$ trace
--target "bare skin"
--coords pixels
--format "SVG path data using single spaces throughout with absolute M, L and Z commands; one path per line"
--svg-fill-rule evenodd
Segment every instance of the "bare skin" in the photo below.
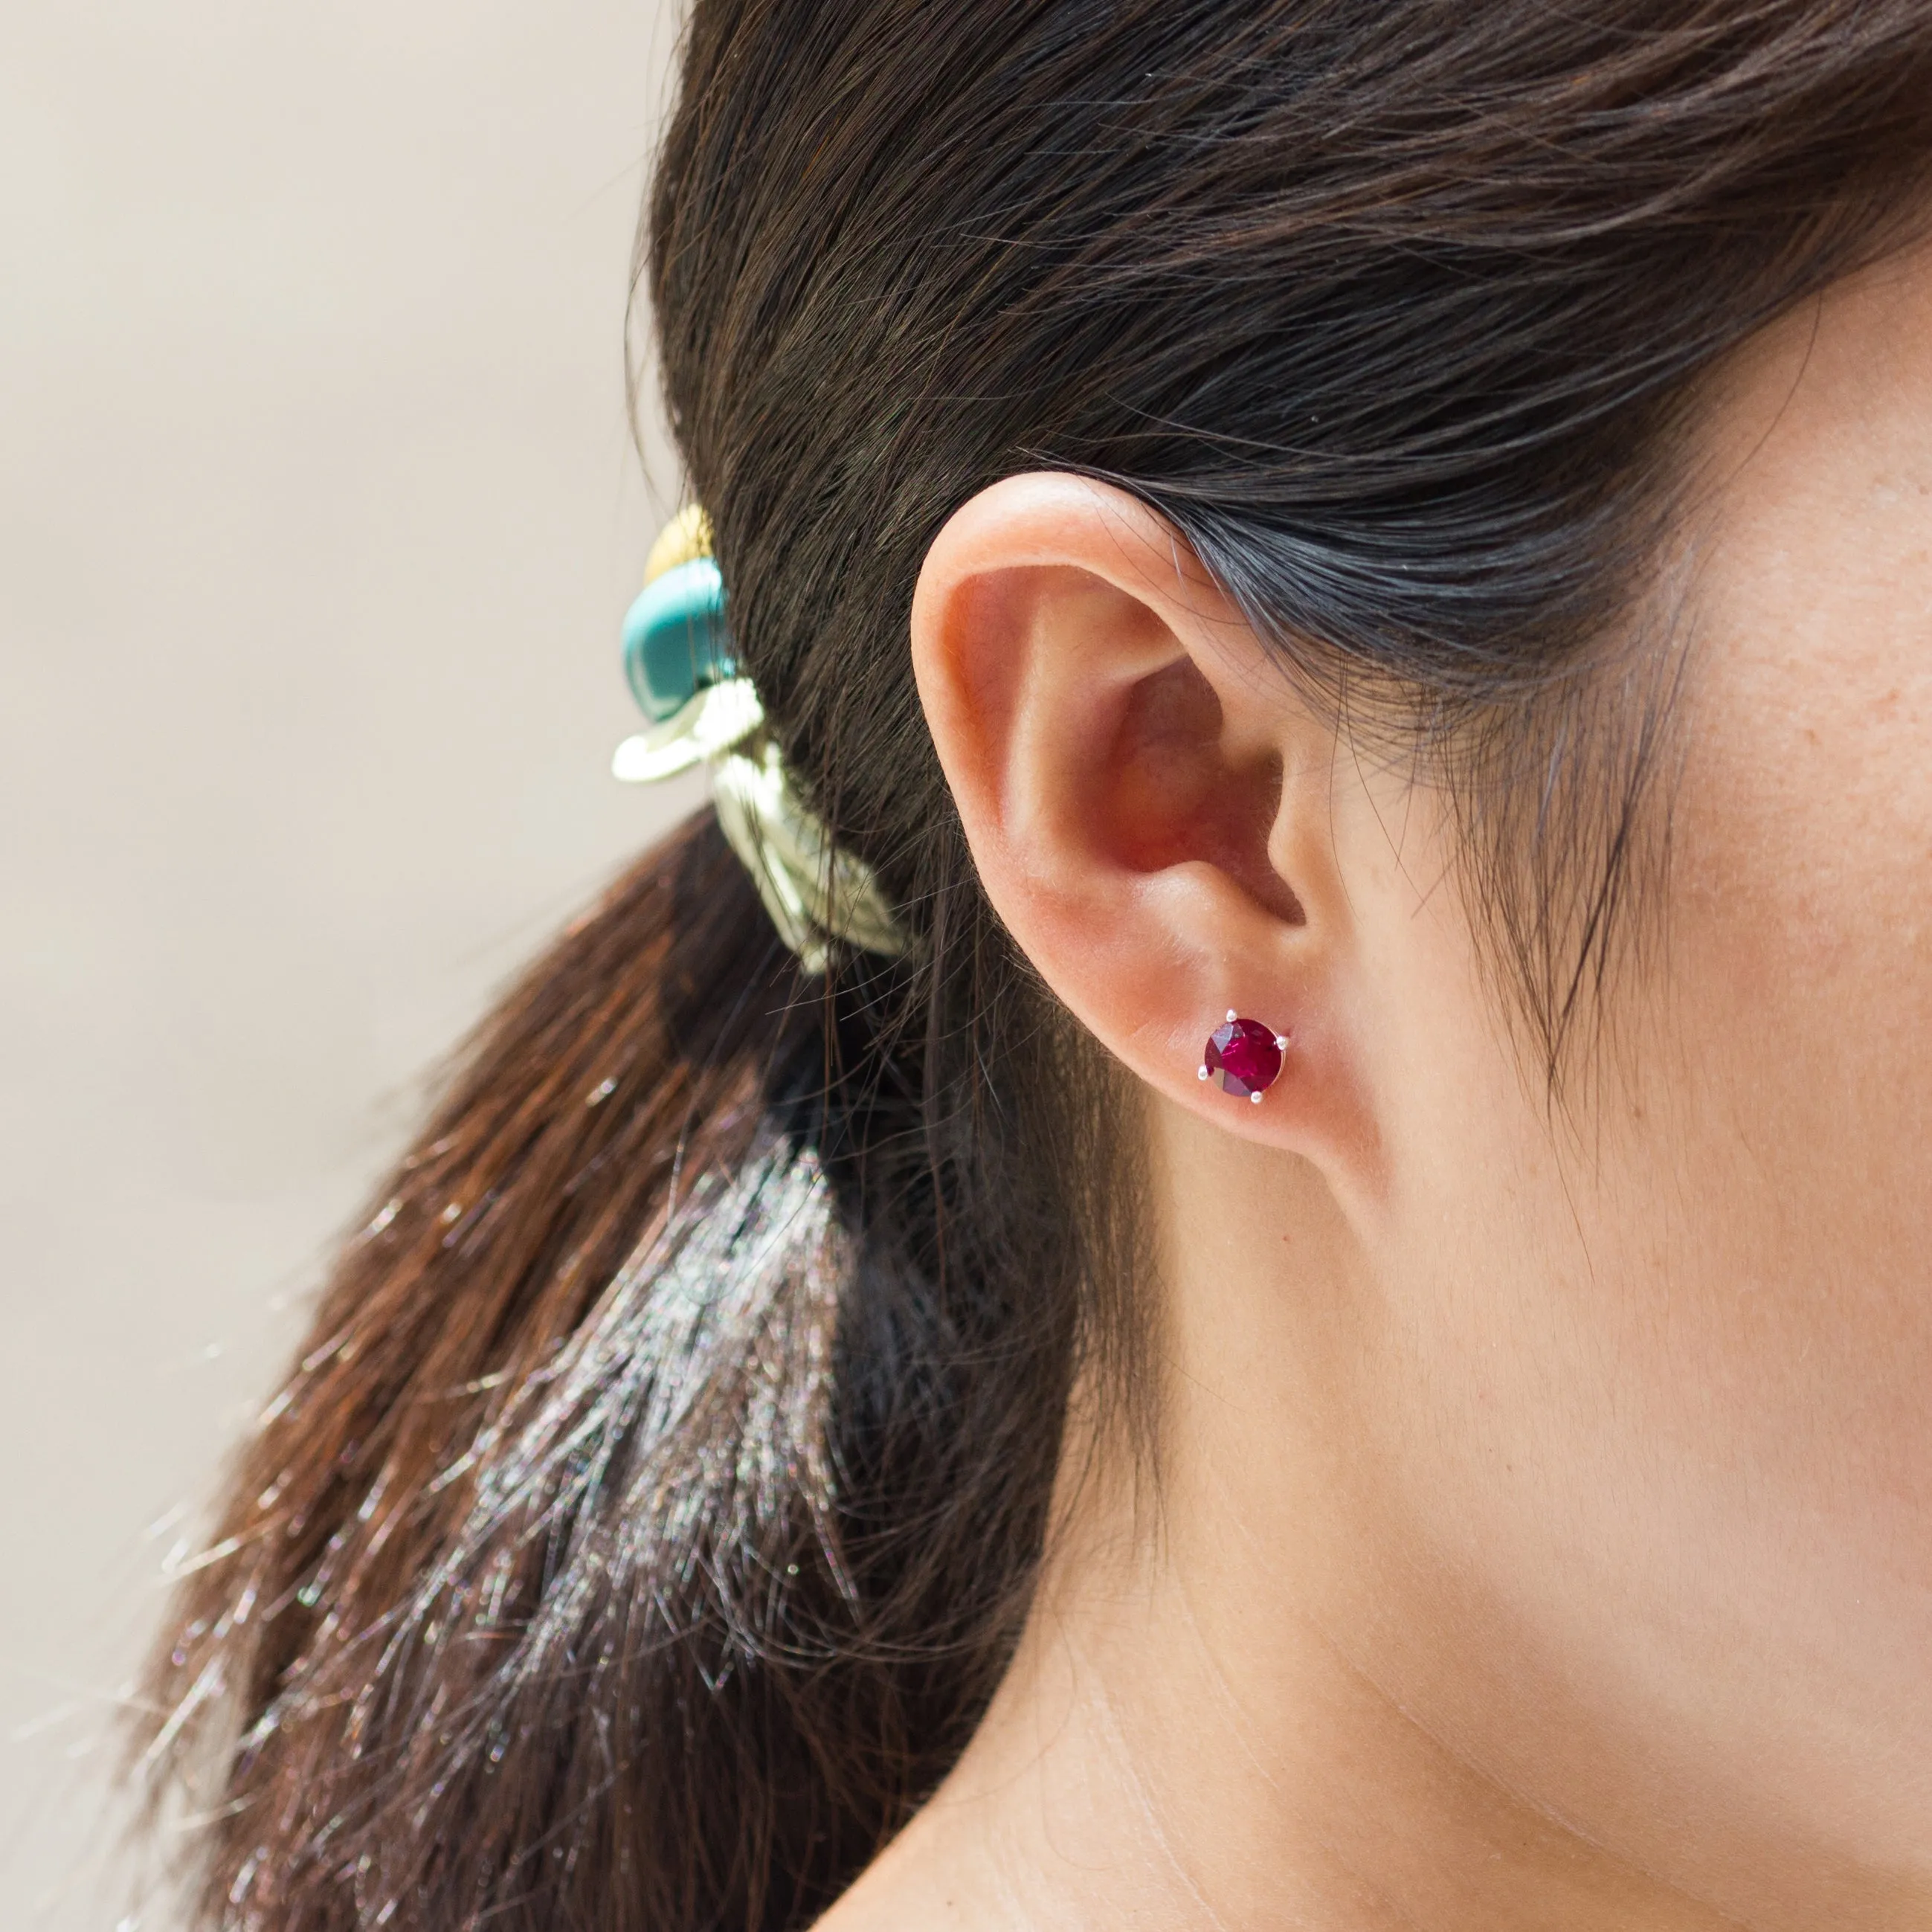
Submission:
M 1699 447 L 1703 488 L 1680 539 L 1690 665 L 1660 957 L 1616 992 L 1612 1052 L 1555 1127 L 1461 900 L 1441 800 L 1362 756 L 1300 704 L 1166 527 L 1126 497 L 1064 476 L 1010 478 L 962 509 L 928 558 L 913 618 L 920 691 L 984 880 L 1001 916 L 1064 1001 L 1138 1079 L 1148 1109 L 1160 1254 L 1161 1507 L 1107 1459 L 1076 1492 L 1011 1675 L 952 1778 L 824 1924 L 827 1932 L 908 1928 L 1319 1928 L 1321 1932 L 1932 1928 L 1932 253 L 1875 269 L 1769 332 L 1725 373 Z M 1292 1034 L 1282 1078 L 1256 1107 L 1196 1079 L 1203 1036 L 1230 1006 Z

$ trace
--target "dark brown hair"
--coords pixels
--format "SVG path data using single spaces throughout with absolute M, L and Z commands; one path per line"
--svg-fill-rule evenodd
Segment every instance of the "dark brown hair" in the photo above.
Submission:
M 802 786 L 885 880 L 917 944 L 904 964 L 844 957 L 824 982 L 799 974 L 708 815 L 650 855 L 536 968 L 485 1025 L 417 1147 L 337 1262 L 300 1361 L 248 1447 L 152 1672 L 144 1768 L 194 1809 L 202 1924 L 272 1932 L 794 1928 L 822 1910 L 945 1772 L 984 1709 L 1026 1610 L 1072 1391 L 1132 1388 L 1139 1304 L 1131 1216 L 1096 1204 L 1132 1132 L 1110 1075 L 1006 941 L 978 886 L 914 693 L 905 619 L 923 551 L 950 512 L 1003 474 L 1048 465 L 1114 480 L 1166 517 L 1310 687 L 1420 747 L 1463 806 L 1469 888 L 1516 1008 L 1553 1067 L 1604 973 L 1647 838 L 1669 652 L 1607 647 L 1643 601 L 1700 380 L 1747 335 L 1890 242 L 1932 147 L 1932 10 L 1911 0 L 698 0 L 641 258 L 674 428 L 716 534 L 736 639 Z

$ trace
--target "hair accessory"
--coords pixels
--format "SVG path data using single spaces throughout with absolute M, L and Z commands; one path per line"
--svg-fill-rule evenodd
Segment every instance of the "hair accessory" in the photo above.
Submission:
M 1224 1091 L 1259 1105 L 1265 1091 L 1279 1077 L 1288 1040 L 1286 1034 L 1276 1034 L 1258 1021 L 1241 1017 L 1231 1008 L 1224 1022 L 1210 1035 L 1196 1077 L 1204 1082 L 1216 1075 Z
M 870 867 L 834 845 L 824 825 L 797 795 L 752 681 L 739 671 L 726 622 L 724 591 L 705 512 L 694 504 L 679 514 L 660 533 L 647 560 L 644 589 L 626 615 L 622 638 L 626 679 L 652 728 L 622 742 L 613 758 L 614 775 L 626 783 L 666 779 L 703 761 L 712 766 L 714 804 L 721 829 L 750 874 L 779 933 L 808 974 L 826 971 L 831 939 L 888 958 L 903 955 L 907 941 Z
M 693 505 L 672 520 L 659 534 L 646 562 L 644 589 L 630 608 L 622 627 L 622 658 L 626 680 L 639 706 L 655 724 L 671 719 L 700 692 L 738 677 L 725 622 L 722 578 L 711 550 L 711 526 L 702 508 Z

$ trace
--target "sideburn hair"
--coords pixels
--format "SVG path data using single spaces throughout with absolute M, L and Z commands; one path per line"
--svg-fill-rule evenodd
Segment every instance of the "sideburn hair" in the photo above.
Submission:
M 800 976 L 708 814 L 642 858 L 483 1024 L 416 1144 L 335 1262 L 297 1363 L 242 1452 L 148 1676 L 138 1757 L 158 1816 L 187 1809 L 199 1926 L 231 1932 L 686 1932 L 803 1928 L 842 1890 L 945 1774 L 980 1718 L 1028 1613 L 1072 1392 L 1096 1388 L 1132 1416 L 1152 1412 L 1133 1214 L 1107 1184 L 1135 1169 L 1120 1081 L 1011 946 L 978 884 L 916 699 L 905 632 L 920 560 L 950 514 L 998 478 L 1045 465 L 1116 483 L 1168 520 L 1302 682 L 1450 787 L 1466 830 L 1466 885 L 1514 1009 L 1552 1071 L 1570 1051 L 1636 917 L 1669 684 L 1616 650 L 1652 578 L 1701 385 L 1750 334 L 1895 242 L 1932 154 L 1932 8 L 1894 0 L 697 0 L 640 248 L 665 398 L 694 494 L 712 514 L 738 644 L 800 782 L 843 842 L 875 866 L 916 942 L 904 964 L 844 957 L 822 982 Z

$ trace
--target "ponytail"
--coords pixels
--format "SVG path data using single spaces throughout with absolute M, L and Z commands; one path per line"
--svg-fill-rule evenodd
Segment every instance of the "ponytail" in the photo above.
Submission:
M 837 994 L 799 974 L 708 814 L 650 855 L 538 966 L 484 1028 L 432 1124 L 336 1267 L 308 1350 L 245 1451 L 212 1547 L 185 1584 L 180 1636 L 156 1669 L 154 1700 L 172 1714 L 148 1750 L 204 1790 L 201 1889 L 208 1922 L 281 1932 L 368 1928 L 791 1926 L 820 1911 L 942 1773 L 992 1688 L 1023 1611 L 1056 1436 L 1051 1405 L 1000 1418 L 1002 1341 L 940 1284 L 927 1165 L 868 1164 L 865 1146 L 918 1133 L 918 1105 L 863 1024 L 863 989 Z

